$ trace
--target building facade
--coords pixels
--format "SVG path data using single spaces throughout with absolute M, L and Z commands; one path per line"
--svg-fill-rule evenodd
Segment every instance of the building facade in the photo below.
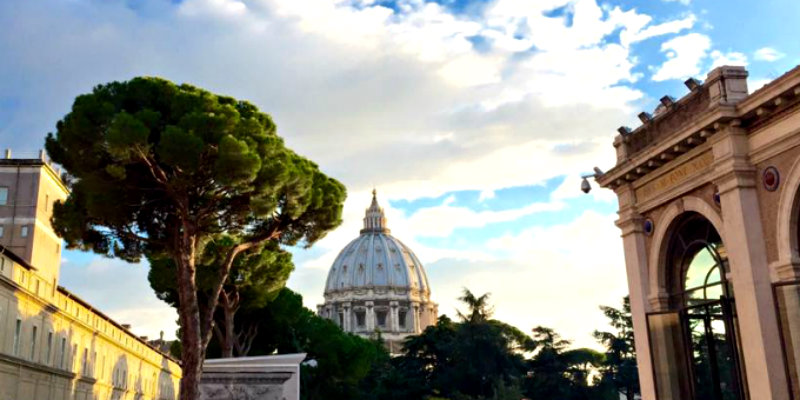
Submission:
M 12 159 L 9 151 L 0 162 L 0 400 L 62 400 L 137 399 L 157 400 L 176 399 L 181 371 L 177 362 L 130 332 L 127 326 L 120 325 L 58 284 L 61 261 L 61 241 L 50 225 L 53 202 L 66 199 L 68 192 L 56 170 L 44 160 L 43 153 L 38 158 Z
M 619 201 L 619 217 L 617 224 L 622 231 L 642 395 L 645 400 L 800 400 L 800 207 L 800 66 L 753 93 L 748 92 L 745 68 L 724 66 L 711 71 L 704 83 L 690 78 L 686 83 L 691 93 L 678 100 L 665 96 L 655 114 L 640 113 L 641 126 L 632 131 L 622 126 L 614 142 L 617 153 L 617 165 L 595 179 L 603 186 L 615 190 Z
M 350 242 L 340 253 L 329 270 L 324 293 L 325 303 L 318 306 L 318 314 L 333 321 L 345 331 L 358 334 L 365 337 L 371 337 L 379 331 L 391 352 L 399 351 L 403 339 L 410 335 L 418 334 L 428 326 L 435 324 L 438 316 L 438 305 L 430 300 L 431 291 L 426 272 L 422 264 L 410 248 L 391 235 L 383 210 L 378 204 L 374 190 L 372 202 L 364 217 L 364 227 L 357 238 Z

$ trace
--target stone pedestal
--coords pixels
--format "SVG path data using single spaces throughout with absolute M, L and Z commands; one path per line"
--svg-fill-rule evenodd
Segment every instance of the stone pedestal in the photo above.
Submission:
M 203 371 L 200 384 L 200 395 L 199 400 L 300 400 L 300 364 L 306 357 L 306 353 L 283 355 L 218 359 L 206 360 L 203 365 Z

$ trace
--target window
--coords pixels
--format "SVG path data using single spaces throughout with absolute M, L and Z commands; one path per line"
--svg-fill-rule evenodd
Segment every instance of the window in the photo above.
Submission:
M 407 311 L 403 310 L 402 310 L 398 312 L 398 316 L 399 324 L 400 328 L 406 328 Z
M 49 331 L 47 336 L 47 340 L 45 356 L 44 363 L 48 365 L 50 364 L 52 350 L 53 340 L 53 332 Z
M 8 197 L 8 187 L 0 187 L 0 205 L 7 205 Z
M 70 370 L 74 370 L 75 368 L 75 356 L 77 355 L 78 347 L 77 349 L 77 344 L 73 344 L 70 354 L 70 358 L 69 363 Z
M 13 345 L 13 353 L 15 356 L 19 356 L 20 346 L 20 339 L 22 328 L 22 320 L 18 318 L 17 317 L 15 328 L 14 338 Z
M 61 340 L 59 358 L 58 366 L 63 369 L 65 368 L 66 354 L 66 338 L 62 337 Z
M 88 376 L 88 348 L 84 348 L 82 359 L 82 373 L 84 376 Z
M 29 230 L 28 226 L 23 226 L 21 227 L 20 236 L 23 237 L 23 238 L 28 236 L 28 230 Z
M 35 354 L 37 342 L 38 327 L 37 326 L 33 326 L 32 328 L 31 343 L 30 360 L 35 360 Z
M 0 273 L 4 272 L 5 266 L 5 262 L 6 262 L 5 258 L 0 256 Z
M 50 205 L 49 198 L 49 194 L 46 194 L 45 197 L 44 207 L 45 211 L 48 211 L 49 209 L 49 203 Z
M 365 317 L 365 311 L 356 311 L 356 316 L 357 326 L 360 327 L 364 327 L 366 318 Z
M 377 311 L 376 315 L 378 324 L 381 327 L 385 327 L 386 325 L 387 312 L 385 311 Z
M 0 226 L 0 237 L 3 237 L 4 231 L 4 227 L 2 226 Z

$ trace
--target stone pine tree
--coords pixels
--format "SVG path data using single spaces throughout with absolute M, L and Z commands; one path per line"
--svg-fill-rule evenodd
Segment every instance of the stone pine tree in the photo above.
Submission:
M 235 319 L 240 310 L 248 311 L 265 307 L 269 301 L 275 298 L 284 286 L 294 268 L 291 253 L 279 248 L 276 242 L 269 242 L 240 255 L 232 264 L 228 277 L 219 293 L 219 304 L 214 314 L 213 332 L 219 346 L 222 358 L 246 356 L 259 330 L 259 324 L 257 320 Z M 239 239 L 226 235 L 221 235 L 210 240 L 196 262 L 196 276 L 200 313 L 205 314 L 206 300 L 215 287 L 220 267 L 229 248 L 239 243 Z M 151 268 L 147 276 L 151 286 L 159 298 L 177 309 L 180 303 L 175 279 L 176 265 L 171 258 L 160 255 L 148 256 Z
M 145 254 L 166 256 L 175 262 L 183 376 L 179 391 L 182 400 L 197 399 L 198 381 L 205 349 L 212 335 L 213 314 L 232 265 L 238 256 L 268 242 L 311 245 L 340 223 L 342 204 L 346 195 L 343 185 L 323 174 L 315 164 L 286 148 L 271 118 L 250 103 L 216 95 L 189 85 L 177 85 L 159 78 L 136 78 L 129 81 L 99 85 L 90 93 L 76 97 L 70 112 L 58 123 L 56 132 L 47 136 L 46 148 L 51 158 L 71 174 L 70 194 L 66 201 L 54 206 L 53 226 L 70 247 L 89 250 L 135 263 Z M 224 233 L 240 239 L 222 255 L 217 277 L 202 309 L 199 304 L 196 259 L 212 238 Z

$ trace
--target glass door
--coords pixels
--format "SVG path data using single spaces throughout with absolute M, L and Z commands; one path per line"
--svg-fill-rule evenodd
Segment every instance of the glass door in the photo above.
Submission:
M 689 307 L 684 310 L 685 329 L 692 374 L 693 396 L 695 400 L 745 400 L 741 384 L 736 333 L 736 323 L 732 308 L 732 301 L 722 298 L 720 300 Z

